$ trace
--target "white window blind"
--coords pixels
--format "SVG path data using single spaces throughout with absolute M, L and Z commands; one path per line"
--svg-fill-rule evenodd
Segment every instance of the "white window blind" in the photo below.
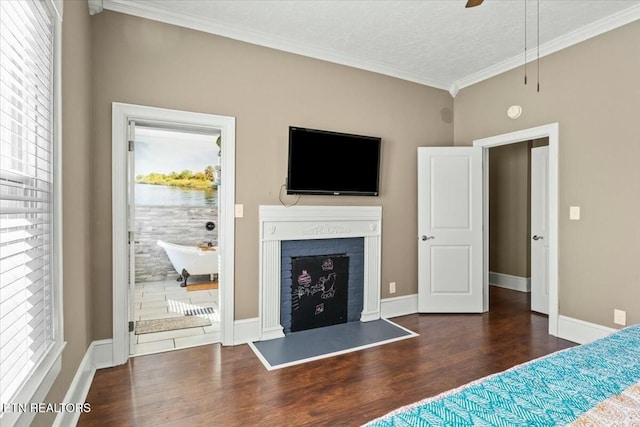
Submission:
M 31 376 L 35 368 L 54 343 L 53 282 L 53 181 L 54 147 L 53 116 L 54 18 L 47 4 L 41 1 L 24 0 L 10 1 L 0 0 L 0 402 L 8 403 Z

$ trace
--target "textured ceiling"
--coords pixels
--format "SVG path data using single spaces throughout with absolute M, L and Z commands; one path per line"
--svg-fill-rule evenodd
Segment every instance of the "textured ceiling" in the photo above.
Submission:
M 466 0 L 378 1 L 301 0 L 289 1 L 136 0 L 102 0 L 104 8 L 185 26 L 265 46 L 365 69 L 449 90 L 454 94 L 460 88 L 522 64 L 524 60 L 525 40 L 525 6 L 526 14 L 528 61 L 536 57 L 539 38 L 541 56 L 547 54 L 632 21 L 640 19 L 640 0 L 539 0 L 495 0 L 486 0 L 481 6 L 465 9 Z M 539 8 L 539 36 L 537 30 Z

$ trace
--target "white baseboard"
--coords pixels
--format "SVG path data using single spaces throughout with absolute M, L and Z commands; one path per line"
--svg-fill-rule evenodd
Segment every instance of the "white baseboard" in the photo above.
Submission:
M 390 318 L 412 314 L 417 313 L 418 311 L 418 295 L 416 294 L 387 298 L 381 300 L 381 318 Z
M 89 346 L 77 370 L 62 403 L 78 404 L 82 404 L 86 402 L 86 398 L 94 377 L 96 369 L 104 368 L 113 366 L 113 353 L 112 355 L 113 344 L 111 339 L 104 339 L 106 340 L 93 341 Z M 81 412 L 69 412 L 63 411 L 58 413 L 53 423 L 53 427 L 58 427 L 75 426 L 79 419 Z
M 93 351 L 94 357 L 94 365 L 96 369 L 109 368 L 115 366 L 114 362 L 113 353 L 113 339 L 105 339 L 103 340 L 94 341 L 92 344 L 94 347 Z
M 531 292 L 531 277 L 524 277 L 516 276 L 500 273 L 493 272 L 489 272 L 489 283 L 494 286 L 513 290 L 523 292 Z
M 558 319 L 558 337 L 564 339 L 580 344 L 591 342 L 604 337 L 616 331 L 615 329 L 569 317 L 560 315 Z
M 243 319 L 234 321 L 234 341 L 233 345 L 245 344 L 251 342 L 260 340 L 260 319 L 256 317 L 256 318 Z

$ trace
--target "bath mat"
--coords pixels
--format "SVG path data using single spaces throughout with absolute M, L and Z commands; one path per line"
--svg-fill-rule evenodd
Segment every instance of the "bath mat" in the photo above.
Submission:
M 218 289 L 218 282 L 216 281 L 214 282 L 202 283 L 192 284 L 188 284 L 186 287 L 187 291 L 211 290 Z
M 194 316 L 206 314 L 214 314 L 214 308 L 212 307 L 203 307 L 205 308 L 189 309 L 184 311 L 184 315 L 187 316 Z
M 197 327 L 210 326 L 211 322 L 209 319 L 195 316 L 187 316 L 183 317 L 177 317 L 160 319 L 142 320 L 136 322 L 135 333 L 137 335 L 158 332 L 182 329 Z

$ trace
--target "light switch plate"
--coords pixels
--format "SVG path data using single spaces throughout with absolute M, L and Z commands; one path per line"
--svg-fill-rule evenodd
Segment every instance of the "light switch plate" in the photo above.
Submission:
M 238 218 L 242 218 L 243 216 L 243 204 L 236 204 L 235 207 L 235 217 Z
M 571 206 L 570 209 L 570 220 L 580 220 L 580 207 L 578 206 Z

